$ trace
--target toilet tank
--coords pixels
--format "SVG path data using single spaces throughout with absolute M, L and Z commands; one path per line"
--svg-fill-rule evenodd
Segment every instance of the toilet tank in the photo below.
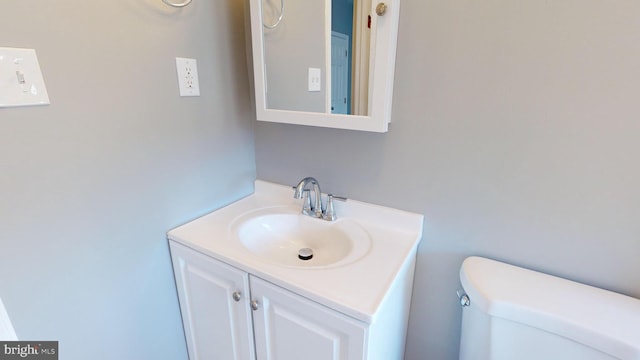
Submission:
M 463 262 L 460 272 L 460 279 L 465 292 L 469 299 L 469 305 L 463 307 L 460 353 L 460 360 L 538 360 L 545 359 L 582 360 L 629 359 L 640 360 L 640 300 L 627 296 L 556 277 L 480 257 L 469 257 Z

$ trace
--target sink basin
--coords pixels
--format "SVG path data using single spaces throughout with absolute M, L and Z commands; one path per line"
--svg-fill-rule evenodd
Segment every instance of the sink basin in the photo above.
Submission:
M 351 263 L 363 257 L 371 249 L 371 240 L 368 233 L 356 222 L 348 219 L 340 219 L 331 222 L 306 216 L 292 209 L 270 209 L 246 214 L 238 218 L 232 223 L 231 230 L 246 249 L 261 260 L 284 266 L 311 268 L 318 267 L 335 267 Z M 311 250 L 312 256 L 305 253 Z M 299 256 L 302 252 L 305 256 Z

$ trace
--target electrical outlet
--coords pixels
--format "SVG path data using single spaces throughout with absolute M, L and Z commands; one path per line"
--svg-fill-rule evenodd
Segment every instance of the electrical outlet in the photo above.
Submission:
M 200 96 L 196 59 L 182 58 L 176 58 L 176 64 L 179 87 L 180 92 L 180 96 Z

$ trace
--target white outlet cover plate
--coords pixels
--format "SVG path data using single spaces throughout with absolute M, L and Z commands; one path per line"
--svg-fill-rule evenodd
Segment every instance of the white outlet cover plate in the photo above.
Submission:
M 184 58 L 176 58 L 176 64 L 179 87 L 180 92 L 180 96 L 200 96 L 198 76 L 197 67 L 197 63 L 196 59 Z
M 48 95 L 38 62 L 35 50 L 31 49 L 0 47 L 0 107 L 28 106 L 39 105 L 46 105 L 50 104 Z

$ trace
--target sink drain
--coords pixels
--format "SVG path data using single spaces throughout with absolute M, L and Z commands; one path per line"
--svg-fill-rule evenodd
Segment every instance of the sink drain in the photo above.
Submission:
M 309 260 L 313 258 L 313 250 L 310 248 L 303 248 L 299 250 L 298 254 L 298 258 L 301 260 Z

